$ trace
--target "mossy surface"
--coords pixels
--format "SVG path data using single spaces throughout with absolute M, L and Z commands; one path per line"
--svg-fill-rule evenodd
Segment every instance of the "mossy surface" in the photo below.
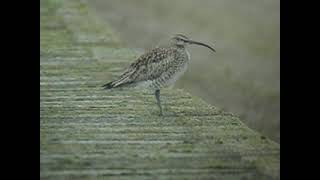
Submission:
M 244 125 L 239 118 L 230 113 L 212 106 L 180 89 L 163 90 L 162 95 L 165 115 L 160 117 L 152 92 L 144 92 L 137 90 L 114 90 L 108 91 L 102 90 L 100 86 L 118 76 L 123 69 L 141 53 L 131 49 L 123 48 L 119 39 L 112 29 L 104 22 L 99 21 L 86 5 L 84 1 L 64 1 L 42 0 L 40 11 L 40 127 L 40 179 L 231 179 L 279 179 L 280 146 Z

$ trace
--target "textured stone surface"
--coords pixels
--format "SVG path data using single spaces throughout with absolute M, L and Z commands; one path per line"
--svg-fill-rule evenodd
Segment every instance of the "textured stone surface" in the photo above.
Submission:
M 280 146 L 244 125 L 239 118 L 232 114 L 207 104 L 200 99 L 178 89 L 164 90 L 162 94 L 165 117 L 158 117 L 158 109 L 152 92 L 142 92 L 135 90 L 114 90 L 108 91 L 102 90 L 100 86 L 118 76 L 122 70 L 142 53 L 123 47 L 118 37 L 106 22 L 100 20 L 86 5 L 86 1 L 67 0 L 69 1 L 42 0 L 40 10 L 40 150 L 40 179 L 242 179 L 279 179 L 280 163 Z

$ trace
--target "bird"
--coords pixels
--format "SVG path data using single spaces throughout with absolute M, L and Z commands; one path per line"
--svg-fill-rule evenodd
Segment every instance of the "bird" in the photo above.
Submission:
M 206 47 L 210 49 L 211 51 L 216 52 L 214 48 L 204 43 L 192 40 L 186 36 L 182 34 L 174 34 L 170 39 L 169 46 L 165 47 L 157 47 L 146 52 L 139 57 L 116 79 L 102 86 L 104 89 L 127 88 L 134 87 L 145 88 L 153 91 L 154 93 L 157 105 L 159 108 L 159 115 L 163 117 L 163 112 L 160 97 L 160 90 L 167 87 L 172 87 L 177 80 L 184 74 L 187 69 L 190 59 L 190 54 L 186 48 L 189 45 L 198 45 Z

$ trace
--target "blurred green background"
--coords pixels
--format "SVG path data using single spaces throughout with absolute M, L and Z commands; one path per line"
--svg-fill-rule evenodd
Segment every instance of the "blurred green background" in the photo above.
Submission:
M 270 138 L 280 143 L 280 1 L 276 0 L 198 0 L 93 0 L 89 0 L 89 4 L 105 22 L 112 25 L 127 47 L 143 50 L 149 49 L 168 41 L 173 34 L 182 33 L 195 40 L 214 45 L 217 52 L 213 54 L 208 49 L 193 45 L 188 48 L 192 58 L 186 74 L 177 82 L 176 87 L 184 89 L 192 94 L 200 97 L 210 104 L 232 112 L 239 116 L 248 126 L 260 132 Z

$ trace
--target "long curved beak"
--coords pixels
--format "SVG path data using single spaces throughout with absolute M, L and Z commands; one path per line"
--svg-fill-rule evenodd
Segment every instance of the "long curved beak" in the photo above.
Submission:
M 216 52 L 215 49 L 214 49 L 210 46 L 206 44 L 199 42 L 191 40 L 186 41 L 189 42 L 191 44 L 195 44 L 199 45 L 204 46 L 210 49 L 214 52 Z

